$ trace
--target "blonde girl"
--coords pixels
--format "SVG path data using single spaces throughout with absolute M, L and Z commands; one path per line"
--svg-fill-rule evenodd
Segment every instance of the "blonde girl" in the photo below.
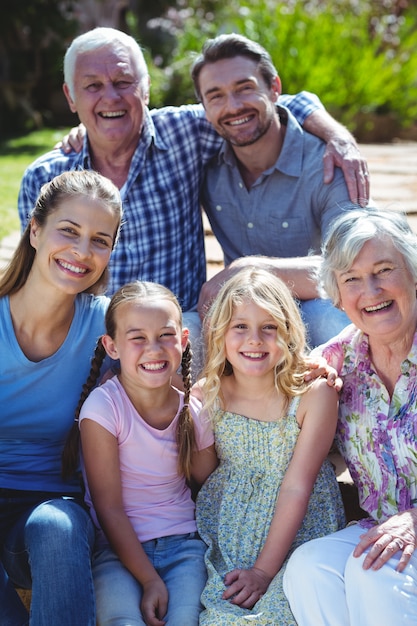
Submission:
M 207 626 L 246 624 L 251 619 L 258 625 L 295 625 L 282 589 L 282 576 L 287 558 L 296 546 L 312 537 L 323 535 L 341 527 L 344 521 L 343 507 L 333 468 L 325 461 L 335 433 L 337 414 L 337 392 L 322 379 L 306 384 L 305 375 L 309 368 L 305 352 L 305 331 L 296 305 L 288 289 L 281 280 L 266 270 L 249 268 L 240 271 L 223 286 L 211 308 L 206 328 L 207 357 L 204 378 L 197 388 L 213 421 L 219 465 L 203 486 L 197 498 L 197 523 L 200 534 L 209 547 L 205 558 L 209 577 L 201 599 L 205 608 L 200 617 L 200 624 Z
M 86 499 L 98 532 L 98 543 L 93 565 L 99 626 L 110 624 L 196 626 L 201 608 L 200 595 L 206 579 L 204 560 L 205 545 L 197 535 L 193 501 L 187 480 L 193 479 L 201 484 L 217 464 L 210 423 L 200 417 L 200 402 L 190 396 L 191 377 L 190 372 L 191 355 L 187 329 L 182 329 L 181 307 L 173 294 L 162 285 L 136 281 L 120 289 L 112 298 L 106 317 L 106 333 L 99 342 L 90 378 L 80 401 L 80 430 L 87 488 Z M 105 353 L 120 361 L 120 374 L 97 388 L 84 400 L 96 380 Z M 185 392 L 172 387 L 172 379 L 181 363 Z

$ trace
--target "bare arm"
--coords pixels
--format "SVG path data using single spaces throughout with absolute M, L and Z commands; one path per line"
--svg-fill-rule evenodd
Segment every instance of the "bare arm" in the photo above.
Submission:
M 214 444 L 207 448 L 193 453 L 191 462 L 192 464 L 192 468 L 191 472 L 193 478 L 200 487 L 208 478 L 208 477 L 216 468 L 218 464 L 218 459 L 215 450 Z
M 226 585 L 230 585 L 223 595 L 223 599 L 231 599 L 232 603 L 248 608 L 254 605 L 267 589 L 271 581 L 281 568 L 305 515 L 311 493 L 319 471 L 330 449 L 336 429 L 338 401 L 336 391 L 327 386 L 325 380 L 319 380 L 302 398 L 297 416 L 299 423 L 302 419 L 301 429 L 290 464 L 285 474 L 279 493 L 274 514 L 266 541 L 253 567 L 247 570 L 234 570 L 228 573 L 225 579 Z
M 329 183 L 333 178 L 335 165 L 343 170 L 351 201 L 365 207 L 368 203 L 370 194 L 369 175 L 367 163 L 360 153 L 359 148 L 352 134 L 342 125 L 338 122 L 325 110 L 317 109 L 306 118 L 303 126 L 305 130 L 323 139 L 327 144 L 323 160 L 324 170 L 324 182 Z
M 83 419 L 80 426 L 83 455 L 88 483 L 92 499 L 101 527 L 105 533 L 113 549 L 121 561 L 143 587 L 143 596 L 141 604 L 142 613 L 147 626 L 162 626 L 166 623 L 160 618 L 165 616 L 168 603 L 168 593 L 164 583 L 149 560 L 125 512 L 123 504 L 117 439 L 103 427 L 90 419 Z
M 222 285 L 233 275 L 241 269 L 250 265 L 261 267 L 273 272 L 285 282 L 290 289 L 293 295 L 301 300 L 307 300 L 319 297 L 317 285 L 313 277 L 313 272 L 317 268 L 320 258 L 319 256 L 298 257 L 284 258 L 252 256 L 238 258 L 229 265 L 204 284 L 201 290 L 198 303 L 198 309 L 201 319 L 206 314 L 210 304 L 217 294 Z

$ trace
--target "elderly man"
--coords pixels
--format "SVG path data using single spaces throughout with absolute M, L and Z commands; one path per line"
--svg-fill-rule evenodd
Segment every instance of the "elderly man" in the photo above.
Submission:
M 24 174 L 19 195 L 19 215 L 24 227 L 41 186 L 63 170 L 91 168 L 110 178 L 120 188 L 124 206 L 125 223 L 110 265 L 111 277 L 108 292 L 112 293 L 121 285 L 133 279 L 152 280 L 164 284 L 177 295 L 185 312 L 195 309 L 206 274 L 203 232 L 199 197 L 205 166 L 219 150 L 222 140 L 205 117 L 203 108 L 199 105 L 165 108 L 149 111 L 149 75 L 141 50 L 135 40 L 126 34 L 111 28 L 96 28 L 76 38 L 66 52 L 64 64 L 64 92 L 71 110 L 77 113 L 87 132 L 81 152 L 65 153 L 57 148 L 32 163 Z M 329 149 L 340 146 L 341 157 L 351 181 L 353 196 L 361 192 L 362 174 L 367 165 L 360 157 L 353 138 L 324 111 L 316 97 L 303 93 L 289 103 L 302 123 L 308 115 L 313 127 L 330 140 Z M 195 313 L 185 317 L 185 323 L 193 329 L 192 320 L 199 316 Z M 333 159 L 329 158 L 328 165 L 332 168 Z
M 313 274 L 317 264 L 320 250 L 322 238 L 334 218 L 353 207 L 341 169 L 336 169 L 332 182 L 323 186 L 323 157 L 326 146 L 320 139 L 303 131 L 289 110 L 280 104 L 281 83 L 269 54 L 258 44 L 240 35 L 221 35 L 206 43 L 201 54 L 194 63 L 192 73 L 196 92 L 206 111 L 206 116 L 223 140 L 221 149 L 208 166 L 201 200 L 215 235 L 223 249 L 226 267 L 202 288 L 198 309 L 203 314 L 222 283 L 237 269 L 249 263 L 266 266 L 286 281 L 299 299 L 309 333 L 310 344 L 318 345 L 339 332 L 349 322 L 344 313 L 334 308 L 329 301 L 320 300 Z

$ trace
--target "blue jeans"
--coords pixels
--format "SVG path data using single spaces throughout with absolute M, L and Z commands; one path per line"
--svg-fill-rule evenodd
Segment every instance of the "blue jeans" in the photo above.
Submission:
M 21 626 L 29 624 L 29 616 L 13 585 L 32 590 L 31 613 L 30 626 L 95 626 L 95 605 L 91 566 L 91 559 L 94 542 L 94 528 L 87 512 L 73 498 L 65 497 L 46 500 L 37 492 L 16 497 L 4 496 L 0 489 L 0 527 L 1 549 L 0 574 L 0 626 Z
M 207 547 L 195 532 L 184 535 L 174 535 L 144 542 L 142 545 L 148 557 L 167 587 L 169 597 L 167 615 L 159 617 L 166 621 L 168 626 L 198 626 L 201 609 L 200 597 L 207 578 L 204 557 Z M 124 567 L 115 554 L 108 546 L 97 550 L 93 558 L 93 573 L 96 596 L 97 612 L 98 626 L 146 626 L 139 609 L 143 591 L 141 586 L 131 573 Z
M 346 314 L 333 306 L 330 300 L 324 299 L 312 299 L 314 300 L 301 301 L 300 306 L 302 318 L 306 326 L 307 334 L 307 343 L 310 348 L 314 348 L 326 342 L 340 332 L 343 328 L 351 323 Z

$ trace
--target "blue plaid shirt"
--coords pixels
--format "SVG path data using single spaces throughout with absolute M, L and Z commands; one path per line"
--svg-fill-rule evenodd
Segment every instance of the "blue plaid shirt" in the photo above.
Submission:
M 124 210 L 124 221 L 119 242 L 112 254 L 110 264 L 110 280 L 107 292 L 111 294 L 124 284 L 133 280 L 147 280 L 163 284 L 176 294 L 185 312 L 196 305 L 201 287 L 206 279 L 206 265 L 203 228 L 199 198 L 205 165 L 218 151 L 222 141 L 205 117 L 203 108 L 198 104 L 178 107 L 167 107 L 146 112 L 140 139 L 132 160 L 127 181 L 121 190 Z M 18 202 L 20 220 L 24 229 L 38 196 L 41 186 L 63 171 L 92 168 L 86 138 L 82 152 L 65 154 L 60 150 L 54 150 L 40 157 L 27 168 L 22 180 Z M 318 97 L 302 91 L 298 96 L 280 96 L 280 102 L 289 108 L 301 124 L 310 113 L 322 107 Z

